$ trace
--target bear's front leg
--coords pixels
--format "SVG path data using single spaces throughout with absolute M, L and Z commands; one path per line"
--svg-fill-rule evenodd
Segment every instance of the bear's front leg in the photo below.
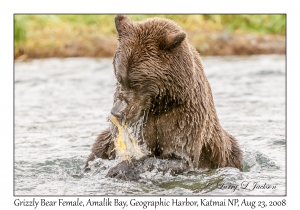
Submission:
M 115 178 L 124 180 L 135 181 L 139 180 L 141 178 L 140 175 L 141 174 L 147 171 L 153 171 L 151 170 L 155 169 L 158 171 L 162 171 L 164 174 L 168 172 L 172 175 L 182 174 L 183 172 L 188 171 L 189 167 L 188 163 L 186 161 L 178 159 L 166 160 L 158 159 L 154 157 L 146 156 L 143 157 L 137 160 L 136 159 L 128 160 L 123 161 L 114 167 L 109 170 L 106 176 L 107 177 Z
M 109 128 L 105 130 L 97 137 L 97 138 L 93 145 L 91 154 L 89 155 L 85 164 L 84 169 L 87 170 L 88 164 L 88 163 L 96 158 L 109 159 L 114 159 L 115 157 L 114 144 L 114 140 L 112 139 L 112 135 L 110 130 Z

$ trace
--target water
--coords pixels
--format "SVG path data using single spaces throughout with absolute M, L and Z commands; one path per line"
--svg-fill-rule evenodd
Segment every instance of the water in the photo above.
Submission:
M 15 63 L 15 116 L 14 189 L 15 195 L 284 195 L 286 191 L 286 169 L 285 106 L 285 57 L 278 55 L 268 55 L 264 56 L 236 57 L 204 57 L 203 59 L 206 74 L 211 85 L 218 116 L 224 129 L 236 137 L 244 153 L 244 172 L 231 168 L 225 168 L 208 171 L 196 171 L 177 176 L 162 173 L 155 170 L 142 174 L 142 179 L 136 182 L 128 182 L 105 177 L 108 170 L 118 162 L 99 159 L 95 161 L 90 173 L 82 173 L 82 168 L 97 135 L 108 126 L 107 120 L 112 104 L 115 81 L 112 68 L 111 59 L 72 58 L 64 59 L 46 59 Z M 255 182 L 263 189 L 252 189 Z

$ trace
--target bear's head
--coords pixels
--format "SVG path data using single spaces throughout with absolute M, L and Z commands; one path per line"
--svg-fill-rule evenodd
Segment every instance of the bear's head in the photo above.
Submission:
M 142 22 L 133 22 L 123 15 L 117 15 L 115 18 L 115 23 L 118 35 L 119 44 L 116 50 L 113 61 L 114 71 L 117 81 L 117 86 L 114 98 L 114 104 L 111 113 L 119 119 L 125 121 L 129 124 L 133 123 L 139 120 L 143 115 L 148 114 L 158 115 L 169 111 L 173 108 L 187 102 L 186 100 L 193 85 L 193 67 L 194 63 L 192 54 L 185 34 L 179 26 L 171 20 L 159 18 L 154 18 L 148 19 Z

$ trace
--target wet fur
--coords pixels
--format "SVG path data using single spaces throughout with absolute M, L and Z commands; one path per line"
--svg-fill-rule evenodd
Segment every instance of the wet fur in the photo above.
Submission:
M 218 119 L 213 100 L 211 88 L 204 73 L 200 56 L 196 50 L 189 44 L 185 34 L 179 26 L 171 20 L 156 18 L 148 19 L 142 22 L 132 22 L 126 16 L 120 15 L 115 18 L 119 42 L 114 59 L 114 69 L 117 80 L 116 91 L 114 95 L 114 104 L 126 99 L 128 106 L 122 112 L 128 124 L 133 123 L 145 115 L 142 142 L 146 144 L 152 156 L 163 159 L 184 160 L 190 168 L 203 169 L 214 169 L 222 167 L 235 167 L 242 170 L 243 160 L 242 153 L 235 138 L 226 132 L 221 126 Z M 115 157 L 113 138 L 108 128 L 98 137 L 93 146 L 91 154 L 88 158 L 86 165 L 96 157 L 112 159 Z M 139 162 L 145 162 L 144 158 Z M 116 177 L 117 175 L 110 175 Z

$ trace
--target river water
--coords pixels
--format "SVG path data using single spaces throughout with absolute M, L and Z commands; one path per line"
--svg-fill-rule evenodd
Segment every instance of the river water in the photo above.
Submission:
M 154 171 L 144 173 L 139 181 L 132 182 L 119 180 L 105 177 L 108 170 L 118 163 L 114 161 L 98 159 L 94 161 L 95 167 L 88 173 L 82 173 L 82 168 L 92 145 L 98 134 L 109 125 L 107 121 L 112 104 L 115 81 L 112 68 L 112 59 L 71 58 L 63 59 L 43 59 L 15 63 L 15 128 L 14 151 L 14 195 L 286 195 L 286 148 L 285 125 L 285 57 L 280 55 L 264 55 L 262 56 L 232 57 L 202 57 L 205 71 L 212 88 L 216 109 L 223 128 L 236 137 L 244 153 L 244 168 L 243 173 L 233 168 L 224 168 L 208 171 L 196 171 L 176 176 Z

